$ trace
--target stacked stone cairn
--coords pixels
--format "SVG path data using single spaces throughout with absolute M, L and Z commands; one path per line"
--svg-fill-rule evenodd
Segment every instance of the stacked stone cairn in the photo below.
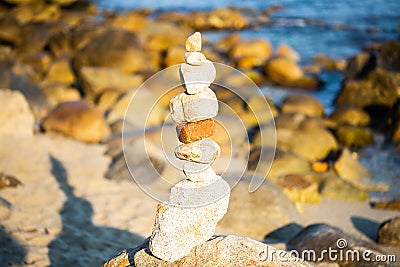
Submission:
M 179 182 L 171 188 L 170 196 L 168 201 L 158 205 L 154 226 L 149 245 L 150 250 L 153 255 L 168 262 L 173 262 L 189 254 L 192 248 L 203 243 L 212 238 L 214 234 L 217 222 L 223 217 L 227 210 L 229 201 L 230 189 L 228 183 L 218 176 L 210 166 L 216 158 L 220 156 L 220 146 L 209 138 L 216 132 L 216 124 L 213 118 L 218 114 L 218 102 L 215 94 L 209 87 L 216 77 L 216 70 L 212 62 L 208 60 L 201 52 L 201 34 L 197 32 L 187 38 L 186 44 L 185 63 L 181 63 L 180 70 L 181 81 L 185 88 L 185 92 L 177 95 L 170 100 L 171 116 L 173 121 L 178 124 L 176 128 L 179 141 L 182 143 L 174 150 L 177 158 L 187 161 L 182 168 L 187 179 Z

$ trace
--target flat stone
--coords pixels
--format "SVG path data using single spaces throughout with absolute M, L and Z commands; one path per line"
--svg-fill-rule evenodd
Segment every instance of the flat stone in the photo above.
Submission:
M 229 185 L 221 178 L 212 183 L 196 183 L 185 180 L 180 182 L 171 189 L 170 204 L 160 204 L 157 210 L 155 223 L 149 245 L 150 250 L 153 255 L 165 261 L 174 262 L 184 257 L 189 254 L 193 247 L 197 246 L 207 241 L 214 235 L 216 224 L 223 216 L 227 211 L 229 200 Z
M 179 139 L 182 143 L 188 143 L 204 139 L 212 135 L 216 132 L 216 128 L 215 121 L 212 119 L 205 119 L 207 120 L 202 120 L 200 121 L 183 124 L 177 126 L 177 132 Z
M 184 93 L 179 94 L 172 98 L 170 101 L 171 119 L 176 123 L 194 122 L 197 121 L 215 117 L 218 112 L 218 102 L 215 93 L 210 89 L 208 88 L 198 94 L 191 95 Z
M 220 146 L 211 139 L 205 139 L 197 141 L 186 144 L 179 145 L 175 150 L 175 156 L 180 159 L 201 163 L 208 164 L 212 162 L 220 156 L 221 150 Z
M 205 164 L 193 162 L 187 162 L 183 167 L 183 171 L 187 178 L 193 182 L 204 181 L 211 179 L 213 179 L 217 176 L 215 172 L 212 167 L 208 164 Z
M 0 90 L 0 105 L 1 109 L 0 116 L 0 134 L 15 135 L 19 136 L 21 135 L 26 136 L 33 135 L 34 117 L 31 111 L 27 101 L 23 94 L 18 91 L 4 90 Z
M 200 32 L 195 32 L 195 33 L 188 37 L 186 41 L 185 47 L 188 52 L 194 52 L 201 51 L 202 45 L 201 36 Z
M 192 65 L 197 66 L 201 65 L 201 62 L 205 62 L 206 60 L 206 58 L 204 54 L 200 52 L 186 52 L 184 56 L 185 58 L 186 63 Z
M 205 62 L 200 62 L 198 66 L 194 66 L 183 62 L 180 66 L 180 72 L 181 82 L 184 86 L 188 94 L 197 94 L 204 90 L 208 88 L 215 79 L 216 75 L 216 70 L 212 62 L 208 60 L 204 61 Z

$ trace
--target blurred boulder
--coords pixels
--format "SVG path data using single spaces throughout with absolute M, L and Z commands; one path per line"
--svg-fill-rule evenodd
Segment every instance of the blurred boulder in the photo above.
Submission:
M 21 92 L 1 89 L 0 92 L 0 105 L 1 109 L 0 116 L 0 135 L 26 136 L 33 135 L 34 123 L 34 119 L 33 115 L 25 98 Z
M 43 120 L 41 125 L 46 132 L 54 131 L 84 142 L 95 143 L 102 141 L 111 133 L 110 129 L 105 120 L 103 113 L 100 109 L 90 106 L 86 101 L 75 101 L 73 102 L 64 102 L 55 107 Z
M 265 66 L 265 72 L 272 81 L 278 84 L 283 84 L 289 81 L 292 81 L 300 79 L 304 76 L 304 74 L 300 67 L 296 63 L 289 59 L 284 57 L 276 57 L 278 58 L 273 58 L 268 61 Z
M 347 64 L 345 60 L 339 60 L 331 58 L 329 56 L 321 54 L 317 54 L 312 59 L 314 63 L 320 66 L 323 70 L 338 71 L 343 71 L 346 67 Z
M 382 223 L 379 228 L 378 233 L 378 243 L 383 245 L 400 247 L 400 217 L 396 217 Z
M 368 129 L 366 128 L 349 125 L 341 125 L 336 129 L 335 134 L 336 135 L 339 142 L 340 143 L 345 146 L 349 148 L 362 148 L 367 146 L 373 143 L 374 138 L 372 132 Z
M 324 114 L 324 109 L 323 105 L 319 101 L 319 100 L 312 96 L 304 94 L 291 94 L 286 96 L 283 101 L 281 107 L 281 113 L 301 113 L 307 115 L 311 117 L 315 116 L 320 117 Z
M 255 66 L 260 66 L 264 64 L 267 59 L 271 56 L 272 52 L 272 46 L 268 41 L 260 39 L 251 40 L 239 41 L 238 43 L 234 44 L 229 53 L 230 57 L 236 61 L 238 66 L 247 69 L 251 68 Z
M 359 108 L 354 107 L 350 106 L 340 106 L 335 109 L 335 110 L 328 118 L 336 123 L 336 124 L 341 125 L 365 126 L 369 125 L 370 121 L 370 117 L 367 112 Z
M 278 47 L 276 52 L 277 56 L 281 57 L 285 57 L 295 62 L 299 61 L 300 60 L 300 56 L 293 48 L 288 45 L 284 44 L 280 44 Z
M 75 76 L 72 69 L 72 65 L 71 58 L 66 56 L 62 56 L 62 57 L 55 59 L 50 65 L 46 75 L 44 79 L 44 81 L 49 82 L 57 82 L 66 84 L 70 84 L 74 82 L 75 80 Z
M 235 30 L 242 29 L 249 26 L 249 22 L 247 18 L 242 15 L 240 11 L 229 7 L 227 8 L 219 8 L 215 9 L 210 12 L 193 12 L 188 14 L 185 19 L 185 23 L 190 26 L 197 30 L 223 29 L 228 29 Z
M 2 42 L 9 43 L 13 45 L 17 46 L 21 43 L 22 39 L 21 32 L 21 26 L 18 20 L 12 16 L 8 15 L 0 17 L 0 29 L 1 27 L 0 35 L 0 39 Z

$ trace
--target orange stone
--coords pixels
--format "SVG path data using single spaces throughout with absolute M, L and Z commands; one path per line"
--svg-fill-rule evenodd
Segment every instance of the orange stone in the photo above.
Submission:
M 210 119 L 201 120 L 201 121 L 187 123 L 185 124 L 178 125 L 176 129 L 178 135 L 179 141 L 184 143 L 188 143 L 204 139 L 212 135 L 216 132 L 216 125 L 214 120 L 210 118 Z
M 312 165 L 312 170 L 316 172 L 324 172 L 328 170 L 328 163 L 324 162 L 314 162 Z

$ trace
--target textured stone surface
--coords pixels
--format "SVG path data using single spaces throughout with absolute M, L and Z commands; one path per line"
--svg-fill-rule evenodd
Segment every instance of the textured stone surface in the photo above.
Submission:
M 157 209 L 156 218 L 149 247 L 153 255 L 166 261 L 173 262 L 189 254 L 192 248 L 210 239 L 214 234 L 216 224 L 227 211 L 229 200 L 229 186 L 222 178 L 217 178 L 213 183 L 195 183 L 185 180 L 180 182 L 171 189 L 169 204 L 160 204 Z
M 181 81 L 185 88 L 188 94 L 195 94 L 199 93 L 209 87 L 215 79 L 216 75 L 216 70 L 212 62 L 208 60 L 204 62 L 200 62 L 198 66 L 193 66 L 186 63 L 181 63 L 180 69 Z
M 378 242 L 381 244 L 392 246 L 400 247 L 400 217 L 396 217 L 382 223 L 379 228 L 378 233 Z
M 196 267 L 209 267 L 207 266 L 222 267 L 253 266 L 274 267 L 291 267 L 310 266 L 310 264 L 293 257 L 284 251 L 249 238 L 231 235 L 216 237 L 192 249 L 189 255 L 173 263 L 166 262 L 158 259 L 149 253 L 148 248 L 148 239 L 142 245 L 132 249 L 122 251 L 120 254 L 106 262 L 102 267 L 124 267 L 130 265 L 138 267 L 150 266 L 167 267 L 189 266 Z M 276 255 L 286 255 L 280 258 Z
M 195 33 L 188 37 L 187 41 L 186 42 L 185 47 L 188 52 L 194 52 L 201 51 L 202 43 L 201 39 L 201 35 L 200 32 L 195 32 Z
M 176 129 L 178 134 L 179 140 L 180 141 L 184 143 L 188 143 L 200 140 L 209 137 L 215 133 L 216 129 L 215 121 L 212 119 L 205 119 L 207 120 L 196 121 L 198 122 L 193 122 L 185 124 L 178 125 Z
M 200 52 L 186 52 L 184 56 L 185 58 L 186 63 L 192 65 L 197 66 L 201 65 L 201 62 L 205 62 L 206 60 L 206 59 L 205 55 Z
M 180 159 L 201 163 L 208 164 L 212 162 L 221 155 L 221 149 L 219 145 L 210 139 L 207 138 L 205 139 L 178 146 L 175 150 L 175 156 Z
M 172 98 L 170 101 L 171 119 L 176 123 L 193 122 L 206 119 L 215 117 L 218 112 L 218 102 L 215 93 L 210 89 L 208 88 L 198 94 L 191 95 L 184 93 L 179 94 Z
M 30 109 L 28 103 L 23 94 L 17 91 L 4 90 L 0 90 L 0 105 L 1 109 L 0 116 L 0 134 L 17 135 L 33 135 L 34 118 Z
M 205 164 L 193 162 L 186 162 L 183 167 L 183 171 L 187 178 L 192 181 L 194 182 L 199 181 L 206 181 L 212 179 L 216 176 L 216 174 L 209 164 Z

